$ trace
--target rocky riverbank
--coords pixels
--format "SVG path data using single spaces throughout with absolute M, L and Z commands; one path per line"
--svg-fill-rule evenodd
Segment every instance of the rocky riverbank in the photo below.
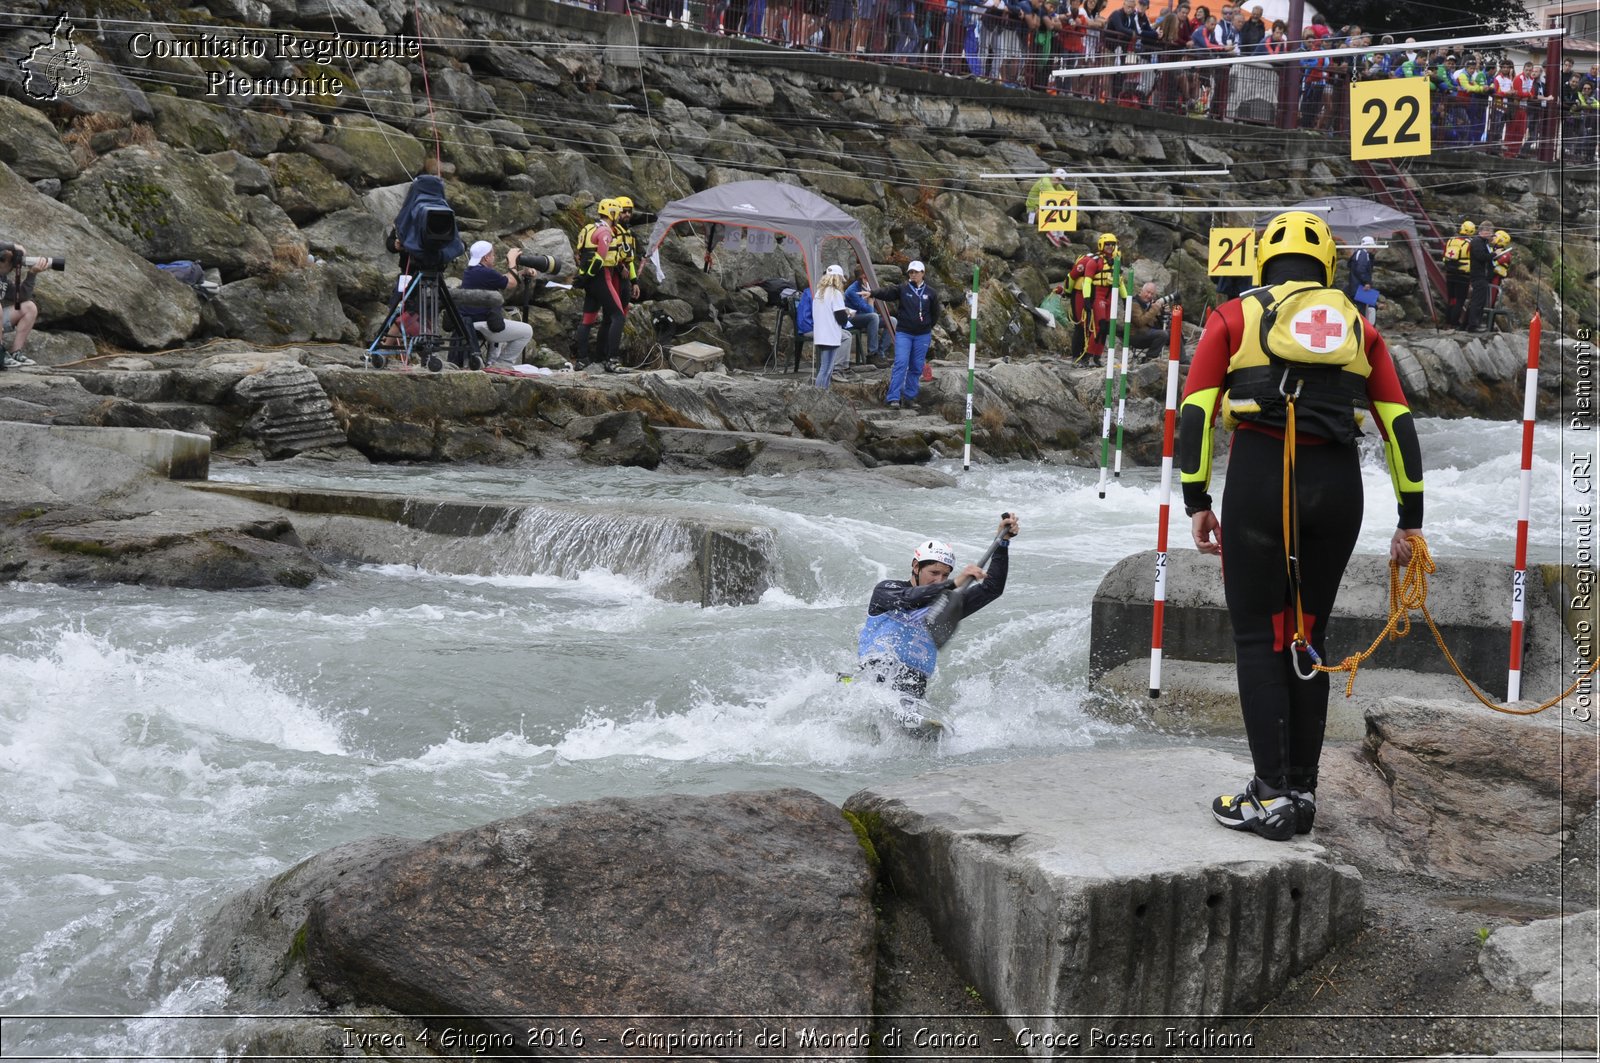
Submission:
M 981 277 L 978 343 L 986 358 L 1063 352 L 1066 337 L 1029 312 L 1099 231 L 1116 231 L 1135 276 L 1179 294 L 1190 321 L 1199 321 L 1213 293 L 1204 268 L 1208 227 L 1250 218 L 1253 203 L 1293 203 L 1310 196 L 1367 193 L 1357 173 L 1318 137 L 1158 115 L 727 40 L 538 0 L 438 8 L 347 0 L 341 21 L 378 34 L 423 35 L 430 77 L 420 56 L 354 61 L 339 73 L 339 96 L 238 96 L 210 92 L 211 75 L 334 76 L 304 58 L 151 58 L 123 22 L 83 21 L 71 37 L 91 75 L 77 93 L 40 101 L 24 91 L 22 61 L 48 40 L 56 9 L 28 0 L 38 25 L 1 36 L 0 232 L 40 252 L 68 254 L 72 268 L 40 277 L 36 361 L 57 365 L 120 350 L 153 351 L 225 337 L 257 345 L 370 340 L 395 278 L 382 240 L 408 182 L 428 156 L 439 156 L 463 234 L 550 255 L 571 271 L 573 238 L 599 198 L 626 193 L 646 212 L 706 187 L 755 177 L 797 182 L 839 204 L 859 221 L 886 279 L 917 257 L 952 304 L 936 334 L 935 353 L 960 356 L 968 331 L 962 297 L 977 266 Z M 1409 166 L 1414 191 L 1447 229 L 1460 217 L 1488 218 L 1518 234 L 1519 264 L 1504 292 L 1515 325 L 1540 309 L 1548 322 L 1593 320 L 1593 296 L 1573 280 L 1593 271 L 1596 248 L 1576 223 L 1594 211 L 1592 174 L 1556 174 L 1533 163 L 1439 155 Z M 754 368 L 771 354 L 776 317 L 748 283 L 796 273 L 786 254 L 706 249 L 704 234 L 666 241 L 661 282 L 646 269 L 644 303 L 628 319 L 624 362 L 639 364 L 657 341 L 683 335 L 721 348 L 732 368 Z M 978 173 L 1149 167 L 1230 167 L 1249 187 L 1238 212 L 1153 214 L 1097 210 L 1061 251 L 1027 228 L 1023 200 L 1028 181 L 986 182 Z M 152 30 L 161 38 L 251 42 L 269 28 L 290 34 L 326 32 L 328 19 L 293 4 L 214 0 Z M 1192 182 L 1111 176 L 1075 182 L 1085 205 L 1191 206 L 1217 200 Z M 547 290 L 525 309 L 542 364 L 570 361 L 575 298 Z M 1418 279 L 1406 256 L 1391 250 L 1377 264 L 1386 325 L 1427 320 Z M 198 260 L 221 287 L 208 299 L 150 266 L 177 258 Z

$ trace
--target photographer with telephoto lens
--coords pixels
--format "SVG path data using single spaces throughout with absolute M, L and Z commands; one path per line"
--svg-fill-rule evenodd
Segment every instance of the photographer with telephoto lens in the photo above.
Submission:
M 1144 283 L 1134 297 L 1134 304 L 1130 312 L 1132 329 L 1128 343 L 1130 350 L 1142 352 L 1140 359 L 1159 357 L 1168 341 L 1168 329 L 1162 326 L 1169 320 L 1168 312 L 1176 297 L 1172 294 L 1157 296 L 1158 286 L 1152 281 Z
M 36 275 L 50 268 L 65 269 L 65 260 L 61 258 L 31 257 L 21 245 L 0 244 L 0 324 L 5 332 L 12 333 L 9 344 L 0 345 L 0 369 L 35 365 L 34 361 L 22 353 L 38 315 L 38 308 L 33 298 Z

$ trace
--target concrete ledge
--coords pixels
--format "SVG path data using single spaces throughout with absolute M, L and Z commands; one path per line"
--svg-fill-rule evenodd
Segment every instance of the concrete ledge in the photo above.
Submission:
M 1095 751 L 940 772 L 859 792 L 844 807 L 863 821 L 880 857 L 885 881 L 925 912 L 941 945 L 1015 1031 L 1025 1027 L 1043 1039 L 1029 1050 L 1040 1058 L 1103 1054 L 1111 1044 L 1091 1044 L 1097 1034 L 1135 1037 L 1148 1032 L 1161 1047 L 1165 1028 L 1183 1022 L 1161 1016 L 1203 1017 L 1251 1011 L 1273 997 L 1288 979 L 1361 929 L 1363 880 L 1353 868 L 1332 864 L 1321 847 L 1303 838 L 1279 844 L 1224 829 L 1212 822 L 1209 804 L 1214 795 L 1235 790 L 1251 772 L 1247 761 L 1218 752 L 1189 748 Z
M 1504 698 L 1507 686 L 1512 568 L 1508 563 L 1438 559 L 1439 569 L 1430 577 L 1428 606 L 1450 650 L 1469 678 L 1493 698 Z M 1233 664 L 1234 650 L 1218 560 L 1189 549 L 1169 552 L 1163 659 Z M 1146 551 L 1122 559 L 1103 579 L 1094 596 L 1091 611 L 1091 675 L 1096 678 L 1128 661 L 1148 658 L 1156 552 Z M 1384 628 L 1388 615 L 1388 558 L 1368 555 L 1351 558 L 1327 632 L 1331 664 L 1366 648 Z M 1570 652 L 1563 615 L 1551 593 L 1538 593 L 1539 575 L 1528 580 L 1522 697 L 1542 700 L 1557 695 L 1570 680 L 1567 669 Z M 1449 663 L 1439 650 L 1420 615 L 1414 614 L 1410 636 L 1383 644 L 1370 660 L 1372 666 L 1454 677 Z
M 234 484 L 207 484 L 204 489 L 271 505 L 307 517 L 294 521 L 302 540 L 317 554 L 353 561 L 412 564 L 436 571 L 460 574 L 537 573 L 569 577 L 596 566 L 636 578 L 661 598 L 704 605 L 751 604 L 771 585 L 777 537 L 770 527 L 740 522 L 719 522 L 668 513 L 642 514 L 595 506 L 538 504 L 516 505 L 444 499 L 422 499 L 384 493 L 285 488 Z
M 208 476 L 211 442 L 208 436 L 165 429 L 96 427 L 55 425 L 45 426 L 15 425 L 18 429 L 46 431 L 53 436 L 117 452 L 135 459 L 155 473 L 173 480 L 206 480 Z

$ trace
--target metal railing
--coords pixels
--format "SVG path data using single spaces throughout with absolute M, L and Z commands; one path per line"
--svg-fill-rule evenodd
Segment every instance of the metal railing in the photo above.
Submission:
M 1046 16 L 1019 0 L 991 0 L 997 7 L 966 0 L 584 0 L 583 6 L 716 35 L 738 37 L 783 47 L 906 66 L 948 76 L 980 79 L 1018 88 L 1167 113 L 1258 125 L 1314 130 L 1330 136 L 1347 134 L 1352 66 L 1348 55 L 1317 65 L 1244 61 L 1225 67 L 1165 70 L 1164 63 L 1225 55 L 1184 43 L 1172 45 L 1119 40 L 1104 28 L 1047 28 Z M 1433 79 L 1432 114 L 1436 150 L 1471 150 L 1550 161 L 1564 151 L 1569 158 L 1593 158 L 1596 116 L 1564 113 L 1559 103 L 1442 91 Z M 1116 72 L 1087 76 L 1052 77 L 1054 71 L 1114 67 Z M 1559 69 L 1559 42 L 1551 41 L 1547 69 Z

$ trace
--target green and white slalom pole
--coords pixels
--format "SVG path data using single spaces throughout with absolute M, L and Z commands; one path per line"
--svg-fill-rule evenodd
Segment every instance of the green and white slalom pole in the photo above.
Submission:
M 978 321 L 979 266 L 974 265 L 972 290 L 969 295 L 969 311 L 970 319 L 967 390 L 965 408 L 965 429 L 963 459 L 963 472 L 970 470 L 971 458 L 972 428 L 975 381 L 975 361 Z
M 1098 498 L 1105 499 L 1107 475 L 1110 467 L 1111 433 L 1114 396 L 1116 332 L 1120 312 L 1121 268 L 1120 251 L 1113 259 L 1113 281 L 1110 314 L 1110 327 L 1106 345 L 1103 355 L 1105 363 L 1105 384 L 1102 429 L 1102 441 Z
M 1122 305 L 1123 313 L 1119 372 L 1118 397 L 1115 421 L 1116 431 L 1112 478 L 1120 479 L 1123 445 L 1128 373 L 1130 356 L 1131 320 L 1131 307 L 1133 300 L 1124 291 Z

